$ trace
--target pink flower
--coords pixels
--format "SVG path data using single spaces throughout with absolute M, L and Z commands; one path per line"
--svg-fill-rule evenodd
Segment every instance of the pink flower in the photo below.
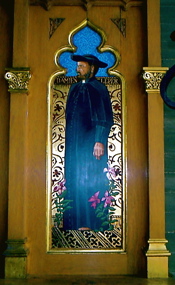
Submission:
M 107 191 L 106 191 L 104 196 L 101 200 L 101 201 L 105 201 L 104 206 L 105 207 L 106 207 L 111 204 L 111 202 L 114 198 L 111 196 L 109 196 L 109 192 Z
M 103 172 L 106 172 L 106 175 L 109 180 L 111 180 L 113 177 L 113 179 L 117 177 L 117 175 L 120 175 L 120 169 L 118 168 L 116 169 L 113 167 L 108 166 L 108 168 L 104 168 Z
M 95 209 L 98 203 L 100 203 L 100 198 L 99 200 L 98 196 L 100 192 L 100 191 L 96 192 L 88 201 L 88 202 L 92 202 L 91 207 L 93 207 Z
M 58 184 L 54 187 L 53 191 L 58 193 L 60 196 L 63 192 L 64 191 L 66 190 L 65 183 L 66 182 L 64 179 L 63 181 L 56 183 Z

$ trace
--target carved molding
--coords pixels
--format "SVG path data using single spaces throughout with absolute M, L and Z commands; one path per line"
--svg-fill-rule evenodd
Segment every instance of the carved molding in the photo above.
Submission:
M 26 239 L 20 239 L 16 240 L 10 239 L 6 241 L 7 245 L 7 248 L 4 253 L 5 256 L 12 257 L 26 257 L 28 252 L 28 251 L 25 247 Z
M 165 239 L 150 239 L 148 240 L 149 246 L 148 250 L 146 254 L 147 258 L 147 277 L 150 278 L 168 278 L 168 257 L 172 254 L 167 250 L 166 246 L 167 240 Z
M 143 0 L 66 0 L 68 1 L 62 0 L 29 0 L 29 4 L 32 5 L 36 6 L 40 5 L 41 6 L 46 10 L 50 10 L 52 6 L 82 6 L 85 10 L 89 10 L 92 6 L 118 6 L 126 10 L 131 7 L 134 6 L 140 6 L 143 4 Z
M 8 91 L 12 93 L 28 93 L 28 87 L 29 81 L 31 77 L 31 75 L 29 71 L 31 69 L 27 68 L 7 68 L 7 73 L 6 71 L 4 78 L 8 81 L 9 87 Z
M 160 90 L 160 84 L 162 79 L 164 75 L 168 69 L 165 67 L 144 67 L 143 69 L 144 71 L 142 75 L 143 78 L 145 82 L 145 88 L 146 92 L 159 92 Z
M 13 279 L 16 278 L 20 279 L 22 278 L 26 278 L 27 272 L 27 259 L 28 251 L 25 247 L 26 239 L 10 239 L 6 241 L 7 245 L 7 248 L 4 253 L 5 257 L 5 278 Z
M 149 239 L 148 244 L 149 242 L 149 248 L 146 254 L 146 256 L 169 256 L 172 254 L 167 250 L 166 245 L 167 242 L 169 242 L 165 239 Z

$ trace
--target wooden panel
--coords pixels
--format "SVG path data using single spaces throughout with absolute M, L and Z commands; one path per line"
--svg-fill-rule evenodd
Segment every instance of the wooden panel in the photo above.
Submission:
M 145 256 L 143 250 L 146 244 L 148 226 L 147 209 L 147 112 L 146 99 L 143 88 L 140 73 L 144 64 L 145 47 L 144 26 L 144 19 L 142 15 L 142 11 L 140 7 L 134 7 L 121 14 L 126 20 L 127 26 L 125 39 L 110 18 L 120 17 L 121 12 L 118 7 L 93 7 L 89 12 L 88 17 L 90 21 L 104 30 L 107 36 L 107 43 L 117 49 L 121 54 L 121 62 L 118 69 L 126 79 L 127 115 L 127 235 L 127 248 L 126 253 L 122 254 L 117 253 L 109 254 L 105 253 L 75 254 L 46 254 L 46 165 L 47 111 L 47 82 L 52 73 L 57 70 L 54 60 L 54 54 L 61 47 L 68 44 L 68 36 L 71 30 L 81 23 L 86 17 L 86 12 L 80 7 L 53 7 L 50 11 L 46 12 L 40 6 L 30 6 L 29 25 L 28 64 L 31 68 L 32 78 L 30 82 L 30 93 L 28 99 L 28 122 L 27 163 L 26 220 L 28 243 L 30 251 L 28 258 L 28 275 L 82 274 L 137 274 L 146 270 L 145 261 Z M 49 40 L 49 18 L 65 18 L 65 19 Z

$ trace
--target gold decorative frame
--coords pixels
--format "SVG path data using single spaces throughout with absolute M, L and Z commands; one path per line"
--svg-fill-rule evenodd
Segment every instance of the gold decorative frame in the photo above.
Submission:
M 47 202 L 46 200 L 47 208 L 47 228 L 46 232 L 47 238 L 47 253 L 69 253 L 74 252 L 78 253 L 87 252 L 125 252 L 126 232 L 126 187 L 127 189 L 126 180 L 126 166 L 127 162 L 126 153 L 126 111 L 125 88 L 125 81 L 122 75 L 118 72 L 116 68 L 120 61 L 120 56 L 119 51 L 108 45 L 105 45 L 106 40 L 106 36 L 103 30 L 96 26 L 88 20 L 86 19 L 77 27 L 71 31 L 68 37 L 68 45 L 64 46 L 58 50 L 55 54 L 55 63 L 58 68 L 56 72 L 52 74 L 48 82 L 48 96 L 47 98 L 48 108 L 47 135 L 47 157 L 46 162 L 47 166 L 46 168 L 47 172 L 46 176 L 47 192 Z M 123 121 L 122 123 L 123 135 L 122 139 L 123 143 L 122 151 L 123 167 L 123 194 L 123 220 L 123 232 L 122 249 L 76 249 L 60 248 L 56 249 L 51 248 L 52 225 L 51 208 L 51 158 L 52 154 L 51 135 L 51 130 L 52 124 L 51 119 L 52 111 L 52 107 L 51 90 L 54 83 L 55 77 L 66 75 L 66 68 L 60 65 L 59 60 L 60 55 L 64 52 L 75 52 L 76 48 L 73 44 L 73 35 L 86 26 L 90 27 L 92 29 L 100 35 L 102 39 L 100 46 L 98 47 L 98 51 L 101 53 L 105 51 L 109 51 L 115 55 L 116 60 L 115 65 L 108 69 L 108 74 L 119 77 L 121 81 L 122 87 L 122 107 Z

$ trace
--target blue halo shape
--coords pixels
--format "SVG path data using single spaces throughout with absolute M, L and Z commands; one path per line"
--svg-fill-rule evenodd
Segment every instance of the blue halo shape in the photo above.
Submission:
M 162 98 L 166 104 L 168 106 L 173 109 L 175 109 L 175 102 L 174 102 L 168 97 L 167 93 L 167 89 L 170 82 L 173 78 L 174 76 L 175 78 L 175 65 L 173 65 L 166 73 L 163 78 L 160 84 L 160 93 Z

